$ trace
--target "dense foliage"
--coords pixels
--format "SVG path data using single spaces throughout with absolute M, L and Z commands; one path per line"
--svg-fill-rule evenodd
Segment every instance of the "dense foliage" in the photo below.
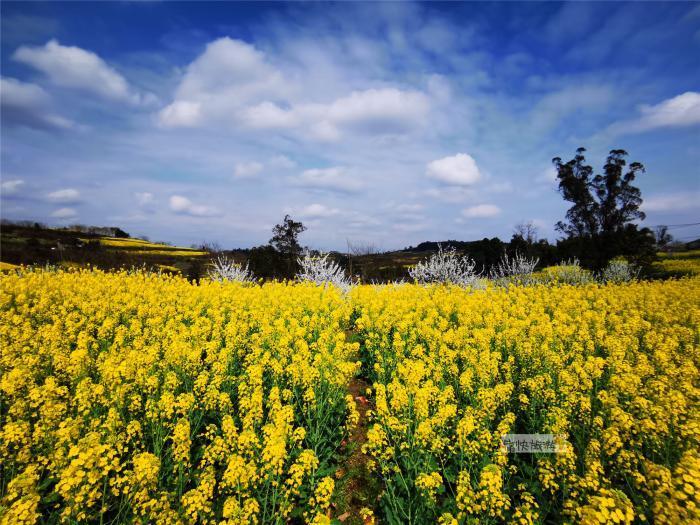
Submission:
M 566 214 L 566 221 L 557 222 L 557 229 L 566 236 L 558 245 L 561 255 L 578 257 L 585 265 L 600 270 L 613 258 L 623 256 L 633 259 L 636 264 L 648 264 L 654 259 L 655 236 L 648 228 L 639 228 L 633 221 L 645 219 L 645 214 L 639 209 L 642 202 L 640 190 L 634 184 L 636 177 L 646 170 L 640 162 L 633 162 L 628 165 L 626 160 L 627 152 L 620 149 L 611 150 L 604 165 L 603 174 L 594 175 L 592 167 L 585 162 L 585 148 L 578 148 L 573 159 L 564 163 L 559 157 L 552 159 L 557 171 L 558 188 L 564 199 L 572 204 Z

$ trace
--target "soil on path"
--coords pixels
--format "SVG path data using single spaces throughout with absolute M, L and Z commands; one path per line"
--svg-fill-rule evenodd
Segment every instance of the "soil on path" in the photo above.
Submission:
M 361 515 L 361 509 L 366 508 L 375 511 L 381 489 L 379 479 L 369 469 L 370 456 L 362 452 L 362 446 L 367 442 L 368 418 L 368 411 L 373 409 L 373 403 L 368 397 L 368 391 L 371 385 L 362 377 L 355 377 L 348 383 L 348 391 L 355 401 L 359 415 L 358 422 L 351 430 L 343 443 L 342 453 L 344 457 L 336 473 L 336 507 L 333 513 L 336 519 L 345 525 L 369 525 L 373 520 L 364 520 Z

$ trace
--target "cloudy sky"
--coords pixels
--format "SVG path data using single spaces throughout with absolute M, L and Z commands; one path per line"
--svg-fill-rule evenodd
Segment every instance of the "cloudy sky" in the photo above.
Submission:
M 599 170 L 609 149 L 622 148 L 648 169 L 638 182 L 645 199 L 646 225 L 700 223 L 700 4 L 686 3 L 317 4 L 102 2 L 2 3 L 2 217 L 64 224 L 118 225 L 130 233 L 181 244 L 215 240 L 226 248 L 266 243 L 272 226 L 288 213 L 309 226 L 302 243 L 321 249 L 343 248 L 347 239 L 374 243 L 388 250 L 428 240 L 510 237 L 514 224 L 532 219 L 544 237 L 557 238 L 552 226 L 567 210 L 553 183 L 552 157 L 571 158 L 577 146 L 586 146 L 591 163 Z M 700 237 L 700 227 L 672 230 L 679 237 Z

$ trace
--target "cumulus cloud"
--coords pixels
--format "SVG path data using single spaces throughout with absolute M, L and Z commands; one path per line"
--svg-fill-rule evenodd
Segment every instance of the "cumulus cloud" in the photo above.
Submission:
M 428 177 L 450 185 L 463 186 L 471 186 L 478 182 L 482 177 L 481 173 L 473 157 L 465 153 L 460 153 L 455 155 L 442 158 L 431 162 L 427 165 L 426 174 Z
M 491 204 L 482 204 L 470 207 L 463 209 L 462 211 L 462 215 L 467 218 L 487 218 L 494 217 L 500 214 L 501 211 L 500 208 L 495 205 Z
M 12 197 L 17 195 L 20 193 L 21 187 L 26 183 L 20 179 L 15 179 L 11 180 L 3 181 L 0 185 L 0 195 L 3 197 Z
M 268 97 L 274 97 L 283 92 L 284 84 L 281 74 L 267 61 L 265 54 L 246 42 L 225 37 L 209 43 L 204 52 L 189 65 L 176 91 L 174 101 L 159 112 L 160 124 L 171 127 L 193 126 L 206 122 L 219 121 L 230 122 L 235 118 L 240 119 L 242 110 L 254 103 L 263 101 Z
M 57 203 L 74 204 L 80 202 L 80 193 L 78 190 L 70 188 L 55 191 L 47 194 L 46 199 L 47 201 Z
M 430 98 L 419 90 L 404 90 L 393 87 L 370 88 L 326 95 L 320 100 L 315 98 L 316 88 L 313 72 L 302 70 L 298 64 L 268 56 L 253 45 L 246 42 L 225 37 L 211 42 L 202 54 L 189 65 L 175 93 L 174 100 L 159 112 L 158 121 L 162 127 L 190 127 L 217 124 L 228 126 L 238 125 L 257 130 L 275 130 L 281 132 L 293 132 L 302 137 L 324 141 L 337 141 L 346 133 L 385 135 L 409 132 L 424 121 L 430 109 Z
M 322 169 L 310 169 L 303 171 L 300 176 L 292 180 L 292 184 L 308 188 L 350 193 L 360 191 L 363 187 L 362 183 L 354 178 L 344 167 L 331 167 Z
M 616 123 L 610 126 L 609 130 L 618 133 L 639 133 L 659 128 L 682 127 L 700 124 L 700 93 L 690 91 L 665 100 L 655 105 L 642 105 L 639 109 L 641 114 L 638 118 Z
M 337 126 L 354 129 L 365 132 L 381 134 L 386 133 L 397 133 L 410 130 L 415 124 L 425 117 L 429 110 L 429 101 L 426 95 L 417 91 L 404 91 L 395 88 L 371 89 L 363 91 L 355 91 L 348 96 L 339 98 L 323 110 L 329 122 Z
M 254 162 L 249 162 L 237 163 L 234 167 L 234 178 L 252 178 L 256 176 L 261 173 L 263 169 L 263 165 L 261 163 L 253 161 Z
M 62 207 L 52 212 L 50 215 L 53 218 L 64 220 L 75 219 L 78 215 L 76 210 L 74 208 L 66 207 Z
M 43 46 L 22 46 L 15 51 L 13 59 L 30 66 L 42 72 L 56 85 L 63 87 L 80 89 L 97 95 L 106 99 L 126 102 L 136 104 L 153 101 L 153 95 L 143 95 L 135 91 L 123 76 L 94 53 L 75 46 L 65 46 L 52 39 Z
M 336 208 L 331 208 L 319 203 L 314 203 L 305 207 L 298 211 L 298 215 L 303 218 L 326 218 L 340 214 L 340 210 Z
M 212 217 L 221 215 L 221 212 L 217 208 L 205 205 L 194 204 L 191 200 L 186 197 L 178 195 L 172 195 L 169 200 L 170 210 L 177 214 L 193 216 L 194 217 Z
M 24 126 L 38 129 L 51 130 L 70 129 L 74 127 L 74 123 L 69 120 L 54 113 L 50 109 L 51 99 L 47 92 L 37 85 L 20 81 L 10 77 L 1 77 L 0 82 L 0 98 L 2 109 L 2 123 L 17 126 Z

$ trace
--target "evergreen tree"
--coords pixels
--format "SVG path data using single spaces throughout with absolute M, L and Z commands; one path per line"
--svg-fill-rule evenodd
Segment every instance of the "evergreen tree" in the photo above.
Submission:
M 647 264 L 654 258 L 654 236 L 648 228 L 640 228 L 632 221 L 645 219 L 645 214 L 639 209 L 642 202 L 640 190 L 633 184 L 637 176 L 645 171 L 643 165 L 638 162 L 626 163 L 627 152 L 621 149 L 611 150 L 604 165 L 603 174 L 593 175 L 593 168 L 585 162 L 585 148 L 578 148 L 573 159 L 565 163 L 559 157 L 552 159 L 556 168 L 560 192 L 565 200 L 573 203 L 566 214 L 566 221 L 557 222 L 556 228 L 566 236 L 559 244 L 564 255 L 578 257 L 581 261 L 596 269 L 600 269 L 616 256 L 624 256 L 639 264 Z
M 290 278 L 294 276 L 297 265 L 297 259 L 302 252 L 302 248 L 298 241 L 299 235 L 307 229 L 301 222 L 295 221 L 288 215 L 285 215 L 283 222 L 277 225 L 273 228 L 273 236 L 270 240 L 269 243 L 282 257 L 286 262 L 286 277 Z

